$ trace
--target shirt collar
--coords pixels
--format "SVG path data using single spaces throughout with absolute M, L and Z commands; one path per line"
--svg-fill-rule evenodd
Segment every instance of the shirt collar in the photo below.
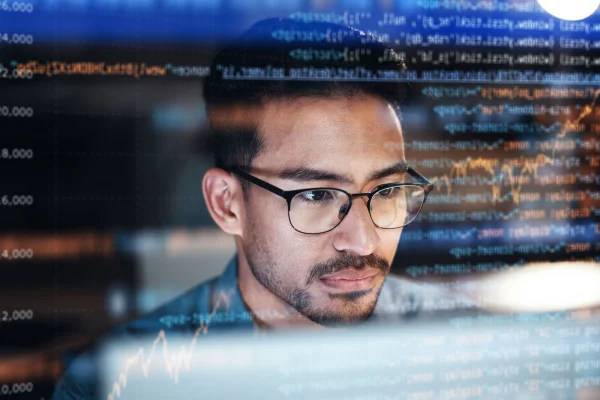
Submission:
M 222 274 L 217 278 L 211 288 L 210 300 L 210 309 L 220 311 L 218 312 L 229 314 L 230 318 L 234 320 L 238 323 L 244 324 L 252 321 L 250 310 L 246 307 L 242 298 L 237 279 L 238 275 L 238 270 L 237 253 L 235 253 L 230 260 Z M 235 322 L 230 320 L 229 322 Z

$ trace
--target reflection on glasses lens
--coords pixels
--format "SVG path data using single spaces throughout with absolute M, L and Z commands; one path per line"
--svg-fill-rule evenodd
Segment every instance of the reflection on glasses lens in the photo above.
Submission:
M 344 217 L 350 204 L 350 198 L 345 192 L 335 189 L 317 189 L 304 191 L 295 195 L 291 201 L 289 215 L 292 226 L 297 230 L 304 233 L 321 233 L 329 231 L 338 225 Z M 420 186 L 412 185 L 404 185 L 385 188 L 375 193 L 370 202 L 370 213 L 374 224 L 381 228 L 392 229 L 403 227 L 415 219 L 424 203 L 425 191 Z
M 380 228 L 391 229 L 402 227 L 413 221 L 419 212 L 424 202 L 425 192 L 420 186 L 407 185 L 409 186 L 398 186 L 384 189 L 377 192 L 373 197 L 371 201 L 371 217 L 374 223 Z
M 345 192 L 333 189 L 320 189 L 301 192 L 294 197 L 290 204 L 290 221 L 292 225 L 296 230 L 306 233 L 320 233 L 328 231 L 337 225 L 343 217 L 349 202 L 349 199 Z

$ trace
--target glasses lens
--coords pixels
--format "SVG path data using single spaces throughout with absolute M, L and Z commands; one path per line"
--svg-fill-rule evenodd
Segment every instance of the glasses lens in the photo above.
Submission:
M 390 229 L 403 227 L 413 221 L 419 213 L 424 202 L 425 193 L 422 187 L 410 185 L 404 186 L 397 186 L 379 190 L 373 197 L 371 201 L 371 216 L 375 224 L 381 228 L 385 228 Z
M 349 203 L 349 198 L 345 193 L 339 190 L 331 189 L 307 190 L 294 196 L 291 202 L 289 215 L 292 226 L 297 230 L 304 233 L 322 233 L 330 230 L 339 224 L 344 215 Z

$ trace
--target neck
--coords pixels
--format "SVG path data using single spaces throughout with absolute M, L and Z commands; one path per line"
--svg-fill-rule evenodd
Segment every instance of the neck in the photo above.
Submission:
M 274 294 L 257 280 L 252 272 L 242 247 L 238 243 L 238 282 L 242 298 L 251 312 L 263 323 L 270 329 L 311 328 L 324 328 L 320 325 L 315 323 L 299 312 L 278 296 Z

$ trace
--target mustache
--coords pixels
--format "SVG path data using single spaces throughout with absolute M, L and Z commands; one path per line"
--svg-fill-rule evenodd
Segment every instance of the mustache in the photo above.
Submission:
M 321 262 L 312 267 L 306 279 L 306 284 L 308 285 L 320 277 L 354 267 L 358 269 L 368 267 L 374 267 L 386 273 L 390 268 L 390 264 L 385 259 L 374 254 L 363 256 L 348 254 L 341 255 L 342 256 Z

